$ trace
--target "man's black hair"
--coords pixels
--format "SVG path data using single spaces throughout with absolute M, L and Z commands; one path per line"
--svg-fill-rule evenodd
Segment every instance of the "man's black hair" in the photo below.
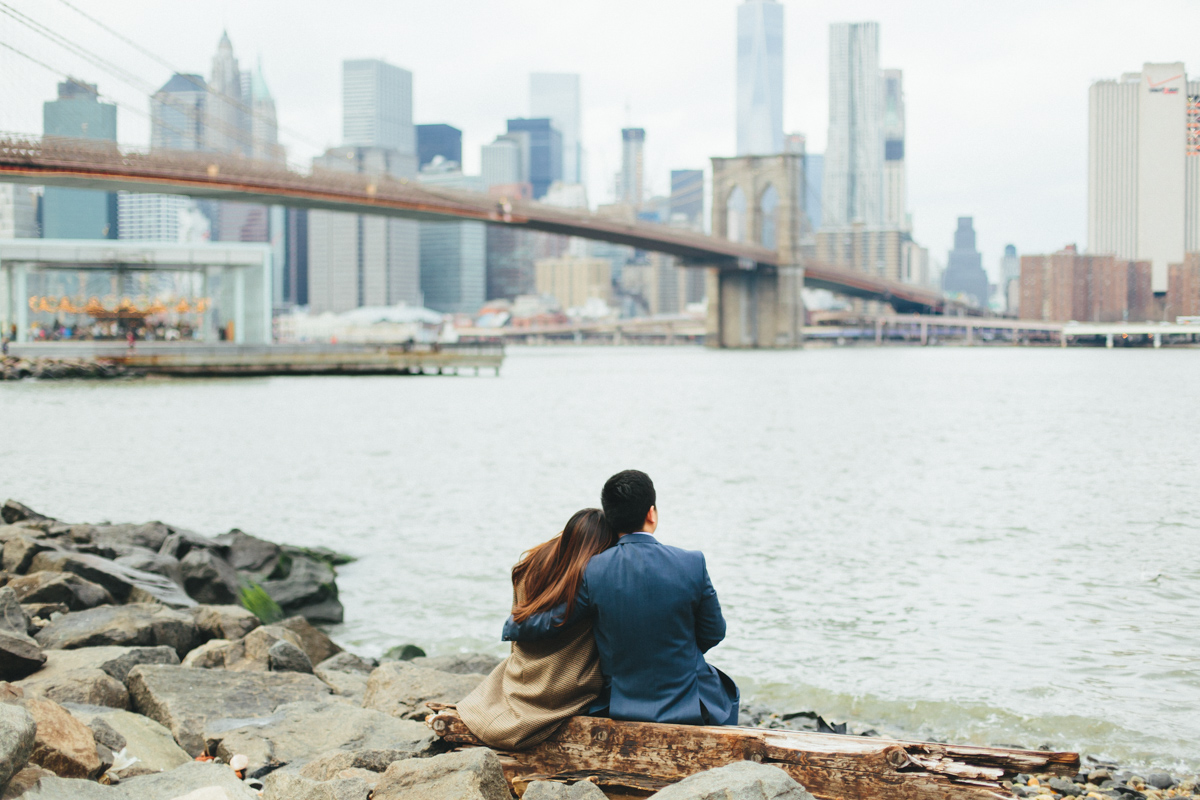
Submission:
M 601 499 L 604 514 L 609 524 L 618 535 L 641 531 L 650 508 L 656 505 L 656 494 L 652 480 L 646 473 L 636 470 L 625 470 L 614 475 L 607 480 L 602 490 Z

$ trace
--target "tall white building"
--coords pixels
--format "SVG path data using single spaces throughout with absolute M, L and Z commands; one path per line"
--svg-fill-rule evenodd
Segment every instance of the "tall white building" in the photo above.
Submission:
M 0 239 L 23 238 L 35 238 L 39 236 L 37 224 L 37 197 L 30 187 L 14 184 L 0 183 Z
M 530 77 L 530 118 L 550 118 L 554 127 L 561 133 L 562 151 L 562 181 L 569 183 L 583 183 L 582 147 L 581 138 L 581 87 L 579 75 L 566 73 L 532 73 Z
M 412 72 L 377 59 L 343 61 L 343 143 L 348 146 L 389 148 L 403 154 L 416 155 L 416 137 L 413 123 Z
M 204 149 L 222 153 L 237 153 L 249 155 L 251 150 L 250 137 L 247 127 L 248 116 L 242 92 L 242 75 L 228 35 L 223 33 L 212 61 L 211 77 L 208 81 L 204 123 Z
M 454 221 L 450 222 L 420 222 L 420 275 L 424 306 L 434 310 L 447 313 L 474 313 L 484 304 L 486 289 L 486 223 L 474 221 Z M 420 173 L 419 179 L 422 184 L 483 193 L 487 189 L 482 177 L 465 175 L 449 161 L 439 164 L 436 160 Z
M 905 114 L 902 71 L 898 69 L 886 69 L 882 71 L 883 91 L 883 114 L 884 160 L 883 170 L 884 226 L 908 230 L 912 227 L 908 221 L 905 149 Z
M 1089 207 L 1088 248 L 1094 254 L 1113 254 L 1122 259 L 1151 261 L 1151 287 L 1154 292 L 1167 292 L 1168 264 L 1181 262 L 1185 252 L 1200 251 L 1200 81 L 1188 81 L 1183 62 L 1145 64 L 1141 73 L 1126 73 L 1118 80 L 1098 81 L 1091 86 L 1089 97 Z
M 645 132 L 644 128 L 624 128 L 622 132 L 622 170 L 620 176 L 619 201 L 635 208 L 640 206 L 644 198 L 644 152 Z
M 824 159 L 822 186 L 823 195 L 822 226 L 828 228 L 844 227 L 858 221 L 870 226 L 881 226 L 884 221 L 883 183 L 884 139 L 882 85 L 879 69 L 879 24 L 874 22 L 859 23 L 836 23 L 830 26 L 829 99 L 829 121 L 827 146 Z
M 738 9 L 737 36 L 737 96 L 736 101 L 737 155 L 769 155 L 783 152 L 783 5 L 775 0 L 746 0 Z
M 209 242 L 211 235 L 211 224 L 209 218 L 202 213 L 195 200 L 185 196 L 126 192 L 118 192 L 118 233 L 121 240 L 149 240 L 179 242 Z

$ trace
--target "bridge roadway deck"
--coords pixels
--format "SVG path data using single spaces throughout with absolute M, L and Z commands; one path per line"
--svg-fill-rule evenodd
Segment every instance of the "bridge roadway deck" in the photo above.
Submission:
M 292 171 L 284 165 L 210 153 L 123 151 L 114 143 L 67 139 L 7 139 L 0 139 L 0 181 L 29 184 L 186 195 L 193 197 L 383 215 L 429 221 L 471 220 L 598 240 L 676 256 L 684 267 L 741 268 L 795 266 L 779 264 L 779 253 L 755 244 L 731 241 L 695 231 L 641 222 L 629 222 L 580 210 L 560 208 L 516 198 L 433 187 L 404 179 L 314 169 L 310 175 Z M 980 314 L 979 310 L 946 300 L 939 292 L 811 261 L 805 263 L 805 285 L 851 296 L 890 302 L 900 311 L 942 311 L 949 307 Z
M 284 375 L 354 375 L 478 373 L 481 369 L 492 370 L 498 375 L 504 359 L 504 347 L 501 343 L 445 344 L 298 344 L 252 345 L 153 342 L 138 342 L 132 350 L 121 342 L 42 342 L 10 345 L 10 355 L 22 358 L 101 360 L 121 365 L 138 374 L 208 377 L 234 377 Z

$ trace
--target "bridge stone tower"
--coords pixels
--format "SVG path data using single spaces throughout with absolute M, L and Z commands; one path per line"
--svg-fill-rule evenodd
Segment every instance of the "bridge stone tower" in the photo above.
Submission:
M 712 234 L 738 242 L 752 243 L 779 252 L 778 265 L 743 261 L 736 266 L 708 268 L 708 313 L 706 341 L 710 346 L 728 348 L 757 348 L 796 347 L 802 344 L 804 312 L 800 291 L 804 276 L 799 244 L 808 223 L 802 206 L 806 188 L 802 154 L 786 153 L 773 156 L 713 157 Z

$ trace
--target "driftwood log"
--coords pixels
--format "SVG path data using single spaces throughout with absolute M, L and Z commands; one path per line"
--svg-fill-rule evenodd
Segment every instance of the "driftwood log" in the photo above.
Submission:
M 743 760 L 772 764 L 785 770 L 819 800 L 1012 800 L 1013 796 L 1000 782 L 1021 773 L 1075 776 L 1081 764 L 1077 753 L 990 748 L 756 728 L 691 726 L 617 721 L 605 718 L 573 717 L 545 742 L 526 751 L 498 751 L 509 783 L 519 797 L 531 780 L 575 781 L 589 779 L 597 782 L 610 798 L 641 798 L 692 774 Z M 450 706 L 437 706 L 427 721 L 437 736 L 464 747 L 483 746 Z

